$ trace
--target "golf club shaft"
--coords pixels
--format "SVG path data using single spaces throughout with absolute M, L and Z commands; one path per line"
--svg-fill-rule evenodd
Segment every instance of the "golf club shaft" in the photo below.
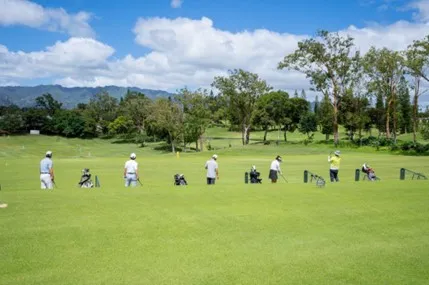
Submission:
M 282 175 L 284 174 L 280 174 L 280 176 L 284 179 L 286 183 L 288 183 L 287 179 Z

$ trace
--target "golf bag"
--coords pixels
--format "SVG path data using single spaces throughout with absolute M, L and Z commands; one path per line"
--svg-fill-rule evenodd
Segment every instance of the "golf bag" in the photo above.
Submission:
M 372 181 L 376 180 L 376 176 L 374 170 L 370 167 L 364 164 L 361 169 L 363 173 L 367 174 L 367 178 L 371 181 Z
M 184 176 L 184 174 L 175 174 L 174 177 L 174 185 L 179 186 L 188 185 L 186 180 Z
M 261 172 L 256 171 L 256 167 L 254 165 L 251 170 L 249 176 L 250 174 L 250 183 L 253 184 L 257 183 L 261 183 L 262 179 L 260 177 L 259 179 L 260 173 Z
M 91 174 L 89 173 L 89 169 L 86 168 L 82 170 L 82 175 L 79 183 L 78 184 L 79 187 L 84 188 L 93 188 L 94 186 L 93 182 L 91 180 Z

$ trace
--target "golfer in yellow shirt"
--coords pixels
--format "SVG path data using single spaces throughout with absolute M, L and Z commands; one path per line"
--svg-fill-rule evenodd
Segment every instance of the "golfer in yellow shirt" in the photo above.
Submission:
M 328 161 L 330 164 L 330 178 L 331 182 L 335 182 L 333 181 L 339 182 L 338 173 L 339 171 L 341 158 L 340 157 L 340 152 L 341 151 L 337 150 L 334 152 L 334 156 L 329 155 L 328 157 Z

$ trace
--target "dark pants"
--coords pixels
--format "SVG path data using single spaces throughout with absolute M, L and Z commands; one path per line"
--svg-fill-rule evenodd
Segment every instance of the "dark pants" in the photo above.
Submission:
M 332 182 L 337 181 L 335 182 L 339 182 L 338 174 L 338 170 L 330 169 L 330 181 Z
M 207 177 L 207 183 L 208 185 L 215 184 L 215 178 L 211 178 Z

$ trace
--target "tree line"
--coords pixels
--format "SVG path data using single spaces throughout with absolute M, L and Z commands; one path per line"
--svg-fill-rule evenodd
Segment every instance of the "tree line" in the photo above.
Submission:
M 374 128 L 378 130 L 378 135 L 396 144 L 397 134 L 413 133 L 413 142 L 416 143 L 416 134 L 420 130 L 425 138 L 429 138 L 429 125 L 425 119 L 427 112 L 419 111 L 419 98 L 424 93 L 423 82 L 429 83 L 429 36 L 413 42 L 405 51 L 395 51 L 385 48 L 378 49 L 373 47 L 363 56 L 355 47 L 353 38 L 320 30 L 316 36 L 299 42 L 297 49 L 278 63 L 278 69 L 294 70 L 305 74 L 311 85 L 311 89 L 319 94 L 311 105 L 304 90 L 291 96 L 285 91 L 275 90 L 256 74 L 240 69 L 230 70 L 228 75 L 215 77 L 211 86 L 216 92 L 200 89 L 193 91 L 186 88 L 179 90 L 176 95 L 166 98 L 150 99 L 142 93 L 129 91 L 118 100 L 105 92 L 97 94 L 87 103 L 80 103 L 73 109 L 66 109 L 48 93 L 36 98 L 34 107 L 22 108 L 15 106 L 0 106 L 0 131 L 11 133 L 20 133 L 35 129 L 47 134 L 84 138 L 114 136 L 138 137 L 142 140 L 163 140 L 170 144 L 173 153 L 178 146 L 183 147 L 194 145 L 196 150 L 201 150 L 204 143 L 204 133 L 210 125 L 220 125 L 242 132 L 242 145 L 249 144 L 252 130 L 263 130 L 265 142 L 269 131 L 276 131 L 278 140 L 287 141 L 287 133 L 298 131 L 307 135 L 306 142 L 311 141 L 316 130 L 323 133 L 328 141 L 332 134 L 334 143 L 339 144 L 339 126 L 343 125 L 350 141 L 362 141 L 364 133 L 376 136 L 371 132 Z

